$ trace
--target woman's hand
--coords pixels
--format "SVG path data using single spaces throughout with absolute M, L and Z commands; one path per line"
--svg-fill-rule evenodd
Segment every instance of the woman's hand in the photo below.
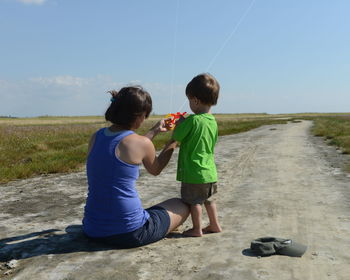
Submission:
M 165 122 L 165 119 L 162 119 L 156 123 L 144 136 L 150 139 L 151 140 L 160 132 L 164 132 L 168 131 L 168 129 Z
M 168 131 L 168 129 L 166 125 L 165 119 L 162 119 L 156 123 L 154 127 L 160 131 L 158 132 L 164 132 Z

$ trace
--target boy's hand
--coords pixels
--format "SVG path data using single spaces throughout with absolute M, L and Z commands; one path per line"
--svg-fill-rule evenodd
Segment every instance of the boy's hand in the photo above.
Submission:
M 186 118 L 182 115 L 180 115 L 180 116 L 175 122 L 175 126 L 182 123 Z
M 184 116 L 186 113 L 187 112 L 182 113 L 178 112 L 175 114 L 171 114 L 166 115 L 166 119 L 165 120 L 166 126 L 168 129 L 169 130 L 174 130 L 177 124 L 179 124 L 185 119 Z

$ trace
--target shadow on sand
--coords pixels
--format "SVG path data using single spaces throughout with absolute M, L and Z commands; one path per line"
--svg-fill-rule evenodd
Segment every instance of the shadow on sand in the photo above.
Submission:
M 276 256 L 276 254 L 266 255 L 263 256 L 255 253 L 249 248 L 245 248 L 247 249 L 242 250 L 242 254 L 245 256 L 251 257 L 262 258 L 266 258 Z
M 14 259 L 19 260 L 43 255 L 71 253 L 76 252 L 92 252 L 97 251 L 118 250 L 119 248 L 93 241 L 85 236 L 82 229 L 82 225 L 71 225 L 66 228 L 63 234 L 61 230 L 55 229 L 51 229 L 43 231 L 30 233 L 25 235 L 11 237 L 0 240 L 0 262 L 7 262 Z M 183 238 L 182 234 L 178 232 L 171 232 L 165 238 Z
M 245 256 L 253 257 L 257 257 L 259 256 L 255 254 L 250 248 L 245 248 L 247 249 L 242 250 L 242 254 Z
M 82 225 L 70 225 L 65 229 L 65 233 L 57 229 L 51 229 L 39 232 L 34 232 L 29 234 L 7 238 L 0 240 L 0 262 L 6 262 L 15 259 L 24 259 L 37 256 L 53 254 L 60 254 L 76 252 L 87 252 L 111 250 L 115 250 L 116 248 L 99 243 L 91 241 L 83 234 Z

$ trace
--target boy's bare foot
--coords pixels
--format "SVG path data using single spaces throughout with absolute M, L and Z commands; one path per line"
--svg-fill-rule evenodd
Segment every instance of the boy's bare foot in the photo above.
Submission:
M 193 229 L 190 229 L 186 231 L 183 232 L 183 235 L 189 237 L 202 237 L 203 235 L 202 231 L 200 230 L 196 230 L 192 228 Z
M 211 233 L 218 233 L 222 231 L 222 229 L 219 225 L 217 226 L 208 225 L 208 226 L 202 229 L 202 231 L 204 234 Z

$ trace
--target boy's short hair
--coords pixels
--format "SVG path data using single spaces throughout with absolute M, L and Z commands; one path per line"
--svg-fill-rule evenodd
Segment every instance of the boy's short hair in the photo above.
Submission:
M 152 101 L 151 97 L 147 91 L 140 86 L 132 86 L 128 87 L 124 87 L 118 92 L 114 90 L 108 92 L 112 95 L 111 103 L 109 107 L 105 113 L 105 119 L 110 122 L 128 129 L 132 126 L 138 116 L 145 114 L 145 118 L 148 118 L 152 109 Z
M 207 73 L 203 73 L 198 75 L 191 80 L 188 84 L 186 88 L 186 93 L 187 97 L 196 97 L 202 103 L 208 105 L 216 105 L 217 103 L 218 95 L 219 97 L 220 86 L 216 79 L 211 75 Z

